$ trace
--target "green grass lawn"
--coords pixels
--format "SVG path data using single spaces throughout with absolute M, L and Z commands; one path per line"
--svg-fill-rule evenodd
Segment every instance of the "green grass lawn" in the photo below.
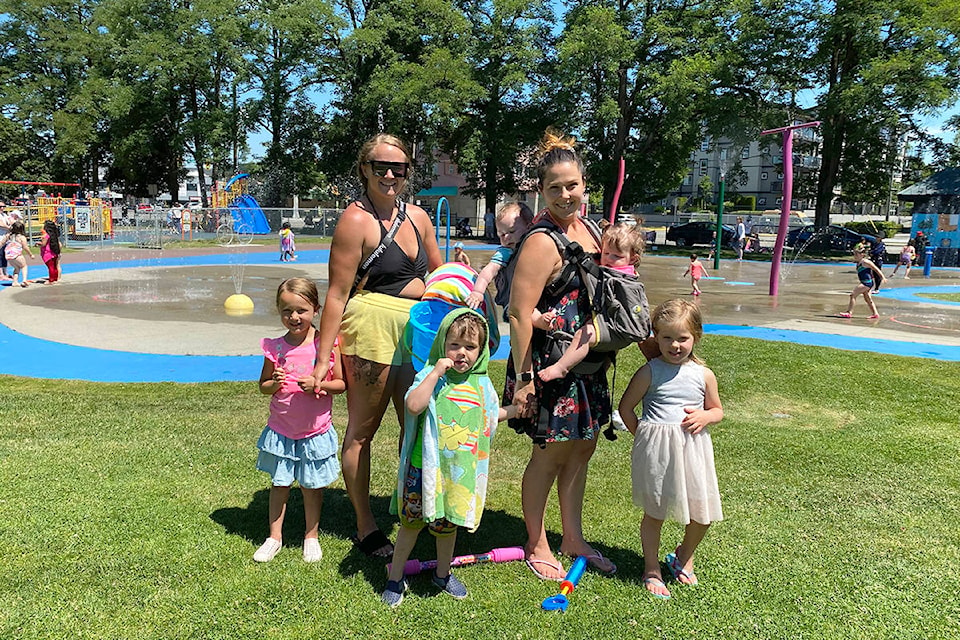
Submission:
M 917 293 L 916 296 L 937 300 L 951 302 L 960 302 L 960 293 Z
M 321 523 L 322 562 L 308 566 L 300 558 L 303 523 L 299 492 L 292 493 L 284 548 L 273 562 L 259 566 L 250 558 L 266 534 L 267 476 L 254 469 L 256 440 L 268 410 L 254 383 L 176 384 L 107 384 L 3 378 L 5 399 L 0 406 L 0 549 L 0 638 L 543 638 L 956 638 L 960 627 L 960 437 L 957 414 L 960 384 L 954 364 L 708 335 L 701 351 L 719 378 L 727 418 L 712 429 L 726 520 L 712 527 L 698 554 L 699 587 L 673 586 L 674 599 L 666 603 L 647 596 L 641 584 L 640 516 L 630 499 L 629 438 L 601 442 L 587 481 L 585 536 L 620 566 L 617 576 L 584 575 L 565 615 L 540 612 L 540 601 L 556 592 L 556 584 L 537 581 L 522 563 L 477 565 L 457 570 L 471 594 L 462 603 L 439 595 L 424 577 L 414 581 L 411 595 L 393 612 L 378 601 L 385 579 L 383 563 L 363 557 L 348 542 L 355 523 L 341 480 L 327 490 Z M 459 536 L 457 553 L 478 552 L 524 542 L 518 487 L 531 444 L 504 426 L 495 439 L 487 510 L 478 533 Z M 375 444 L 373 480 L 375 510 L 389 534 L 397 528 L 386 507 L 396 468 L 397 425 L 388 417 Z M 619 393 L 638 364 L 635 354 L 621 354 L 616 388 Z M 555 494 L 548 508 L 548 528 L 556 545 L 560 528 Z M 667 524 L 661 557 L 680 539 L 680 526 Z M 433 541 L 424 533 L 414 556 L 432 558 Z M 345 421 L 343 401 L 338 399 L 336 424 L 342 433 Z M 499 388 L 504 366 L 497 362 L 492 373 Z

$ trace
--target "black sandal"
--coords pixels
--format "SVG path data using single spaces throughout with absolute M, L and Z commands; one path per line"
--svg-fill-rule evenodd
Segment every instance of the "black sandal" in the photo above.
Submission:
M 393 555 L 393 545 L 381 530 L 377 529 L 369 534 L 361 540 L 356 536 L 351 537 L 353 544 L 368 557 L 378 557 L 387 558 Z M 376 552 L 388 546 L 390 550 L 385 554 L 377 554 Z

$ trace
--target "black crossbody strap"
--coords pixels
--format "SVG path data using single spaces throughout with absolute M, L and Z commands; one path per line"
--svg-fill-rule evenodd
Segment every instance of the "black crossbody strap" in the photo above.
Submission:
M 398 231 L 403 222 L 406 218 L 406 208 L 404 202 L 400 202 L 398 213 L 393 223 L 387 233 L 382 239 L 379 245 L 368 256 L 358 268 L 354 284 L 351 292 L 351 296 L 355 293 L 360 283 L 374 263 L 393 242 Z

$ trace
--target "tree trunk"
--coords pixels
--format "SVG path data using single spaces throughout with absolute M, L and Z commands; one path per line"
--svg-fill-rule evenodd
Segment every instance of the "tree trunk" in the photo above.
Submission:
M 815 227 L 826 228 L 829 224 L 831 204 L 838 178 L 846 134 L 847 119 L 839 105 L 840 96 L 847 80 L 854 76 L 859 62 L 859 53 L 856 46 L 856 36 L 848 30 L 838 34 L 831 43 L 833 52 L 829 71 L 827 96 L 822 112 L 823 132 L 822 162 L 817 185 L 817 199 L 815 211 Z
M 814 223 L 817 228 L 824 228 L 829 225 L 831 205 L 838 177 L 843 146 L 843 116 L 832 116 L 824 124 L 823 146 L 821 167 L 818 176 L 816 198 L 815 218 Z

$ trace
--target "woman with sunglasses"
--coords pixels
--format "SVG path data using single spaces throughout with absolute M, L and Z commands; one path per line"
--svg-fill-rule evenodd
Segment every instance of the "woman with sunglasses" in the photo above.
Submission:
M 370 504 L 370 447 L 388 404 L 392 400 L 402 429 L 404 396 L 415 376 L 409 352 L 401 346 L 410 309 L 424 293 L 426 274 L 443 263 L 431 220 L 424 210 L 401 201 L 413 162 L 405 144 L 393 135 L 379 133 L 367 141 L 358 154 L 357 169 L 364 195 L 345 209 L 334 231 L 329 258 L 329 284 L 320 322 L 318 355 L 315 380 L 324 380 L 330 352 L 338 336 L 347 389 L 348 422 L 341 450 L 344 481 L 357 517 L 357 534 L 353 542 L 367 555 L 389 558 L 394 548 L 376 523 Z

